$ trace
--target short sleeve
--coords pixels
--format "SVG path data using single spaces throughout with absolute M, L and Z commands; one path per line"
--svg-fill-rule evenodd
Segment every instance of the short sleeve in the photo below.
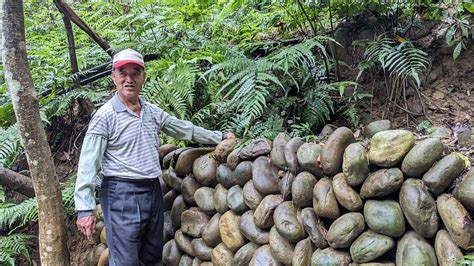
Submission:
M 92 118 L 90 121 L 88 128 L 87 134 L 94 134 L 102 136 L 107 139 L 109 138 L 110 126 L 111 123 L 106 114 L 102 113 L 96 113 Z

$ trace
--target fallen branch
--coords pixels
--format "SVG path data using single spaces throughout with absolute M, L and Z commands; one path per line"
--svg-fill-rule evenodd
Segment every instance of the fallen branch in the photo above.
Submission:
M 114 53 L 114 51 L 106 41 L 101 37 L 82 20 L 69 5 L 62 0 L 55 0 L 54 3 L 60 12 L 64 14 L 66 16 L 75 24 L 90 36 L 98 45 L 112 57 Z
M 9 189 L 16 191 L 26 196 L 30 197 L 34 197 L 35 195 L 32 179 L 26 176 L 17 173 L 11 170 L 1 167 L 0 168 L 0 185 L 4 186 Z

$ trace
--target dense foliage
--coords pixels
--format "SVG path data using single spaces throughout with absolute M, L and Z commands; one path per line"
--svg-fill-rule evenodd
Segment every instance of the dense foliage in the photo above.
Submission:
M 375 17 L 386 22 L 381 26 L 380 39 L 364 44 L 367 48 L 364 59 L 359 66 L 361 76 L 381 72 L 394 80 L 392 84 L 394 90 L 409 81 L 417 87 L 423 82 L 422 73 L 430 64 L 427 55 L 411 43 L 401 37 L 407 28 L 424 20 L 442 22 L 441 34 L 444 42 L 454 47 L 453 57 L 457 58 L 467 46 L 467 40 L 471 37 L 469 20 L 474 6 L 469 0 L 449 5 L 430 1 L 326 0 L 191 0 L 187 1 L 171 0 L 152 1 L 144 0 L 125 4 L 120 1 L 73 1 L 71 5 L 81 18 L 87 23 L 117 51 L 129 47 L 146 54 L 159 54 L 159 59 L 147 62 L 147 80 L 142 92 L 144 98 L 178 117 L 208 128 L 232 131 L 244 139 L 260 137 L 273 138 L 279 131 L 287 131 L 293 136 L 312 138 L 315 131 L 336 115 L 346 118 L 348 124 L 356 127 L 359 123 L 358 105 L 361 99 L 371 95 L 359 89 L 355 82 L 341 79 L 337 72 L 343 63 L 335 60 L 330 51 L 338 44 L 332 33 L 338 24 L 368 16 Z M 75 88 L 70 68 L 67 40 L 61 14 L 52 3 L 45 4 L 41 1 L 25 1 L 25 21 L 29 60 L 35 87 L 38 92 L 42 118 L 46 126 L 54 127 L 54 120 L 59 117 L 69 117 L 79 97 L 100 106 L 113 91 L 110 78 L 104 78 L 86 86 Z M 22 151 L 11 103 L 5 84 L 0 85 L 0 166 L 11 168 Z M 36 201 L 30 200 L 20 204 L 4 203 L 0 206 L 0 223 L 3 231 L 13 233 L 13 229 L 35 220 Z M 110 61 L 110 57 L 81 30 L 74 26 L 74 32 L 79 69 L 85 70 Z M 13 264 L 12 256 L 28 256 L 20 245 L 25 245 L 25 235 L 0 238 L 0 246 L 11 246 L 0 251 L 0 262 Z M 67 206 L 72 206 L 70 186 L 64 192 L 64 200 Z M 4 190 L 0 188 L 0 202 L 4 201 Z M 287 46 L 284 40 L 296 40 Z M 350 93 L 345 93 L 348 87 L 354 88 Z

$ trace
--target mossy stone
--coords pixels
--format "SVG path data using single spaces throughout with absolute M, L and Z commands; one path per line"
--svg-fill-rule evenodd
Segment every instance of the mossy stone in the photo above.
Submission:
M 387 130 L 376 133 L 371 140 L 371 146 L 369 152 L 369 162 L 382 167 L 391 167 L 396 165 L 402 161 L 405 156 L 415 144 L 414 136 L 412 132 L 405 130 Z

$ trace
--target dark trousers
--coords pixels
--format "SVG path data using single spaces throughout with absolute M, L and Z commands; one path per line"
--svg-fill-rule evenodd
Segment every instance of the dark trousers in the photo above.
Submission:
M 130 182 L 119 180 L 112 178 L 104 178 L 99 193 L 99 197 L 104 216 L 108 246 L 109 250 L 110 266 L 155 265 L 162 265 L 163 231 L 163 201 L 160 184 L 158 180 L 139 182 Z

